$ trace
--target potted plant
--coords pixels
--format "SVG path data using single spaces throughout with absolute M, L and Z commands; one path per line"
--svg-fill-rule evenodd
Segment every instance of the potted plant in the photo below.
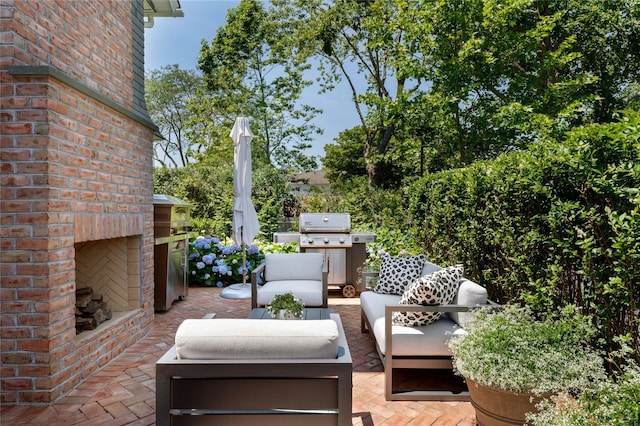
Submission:
M 573 392 L 586 389 L 594 382 L 606 376 L 601 355 L 588 344 L 596 331 L 589 317 L 582 315 L 573 307 L 567 307 L 557 314 L 547 314 L 537 318 L 529 308 L 507 304 L 498 310 L 483 309 L 476 310 L 474 319 L 465 326 L 466 334 L 451 339 L 449 345 L 453 355 L 454 371 L 466 379 L 478 424 L 485 425 L 525 424 L 527 413 L 536 412 L 535 403 L 558 392 Z
M 300 299 L 296 298 L 292 292 L 285 292 L 287 293 L 275 295 L 271 302 L 266 308 L 269 313 L 275 318 L 282 319 L 301 319 L 305 305 Z

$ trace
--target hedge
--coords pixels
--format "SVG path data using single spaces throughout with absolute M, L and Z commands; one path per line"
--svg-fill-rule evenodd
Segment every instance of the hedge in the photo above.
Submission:
M 636 111 L 624 111 L 617 122 L 576 128 L 562 140 L 543 141 L 527 151 L 510 152 L 493 161 L 478 162 L 466 168 L 446 171 L 426 176 L 411 187 L 410 211 L 414 221 L 413 234 L 433 261 L 443 264 L 464 263 L 467 275 L 487 287 L 492 298 L 500 302 L 508 301 L 525 303 L 539 311 L 554 310 L 568 304 L 575 304 L 594 317 L 601 331 L 602 348 L 615 349 L 614 336 L 627 335 L 638 356 L 640 349 L 640 305 L 640 114 Z

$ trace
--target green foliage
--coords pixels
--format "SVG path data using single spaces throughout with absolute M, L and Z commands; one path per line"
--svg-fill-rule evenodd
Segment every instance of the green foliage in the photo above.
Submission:
M 301 319 L 305 305 L 300 299 L 296 298 L 292 292 L 287 292 L 283 294 L 277 294 L 266 308 L 269 313 L 274 317 L 278 316 L 279 312 L 283 310 L 288 312 L 288 314 L 296 318 Z
M 199 162 L 181 169 L 158 168 L 154 169 L 154 192 L 175 196 L 192 204 L 192 223 L 194 230 L 201 231 L 223 238 L 230 236 L 232 232 L 232 212 L 234 199 L 233 184 L 233 162 L 217 164 L 210 160 Z M 271 241 L 274 232 L 278 231 L 280 221 L 283 216 L 283 201 L 289 193 L 288 176 L 286 172 L 267 165 L 254 167 L 252 200 L 258 214 L 260 225 L 260 232 L 257 238 L 266 241 Z
M 562 141 L 550 141 L 532 146 L 531 152 L 516 152 L 501 156 L 498 160 L 476 163 L 464 169 L 450 170 L 428 176 L 411 187 L 411 213 L 414 218 L 413 234 L 436 263 L 465 263 L 467 274 L 486 286 L 495 300 L 525 302 L 538 311 L 554 310 L 567 304 L 575 304 L 594 316 L 606 349 L 614 348 L 613 337 L 620 335 L 631 334 L 635 350 L 640 347 L 638 304 L 640 297 L 637 274 L 640 269 L 640 209 L 640 114 L 629 110 L 618 122 L 605 125 L 593 125 L 575 129 Z
M 261 167 L 255 168 L 252 179 L 253 181 L 253 194 L 252 199 L 257 212 L 260 225 L 260 238 L 266 241 L 272 240 L 273 233 L 279 231 L 280 222 L 284 214 L 284 201 L 288 196 L 290 189 L 289 177 L 288 173 L 284 170 L 277 169 L 271 166 L 267 165 Z
M 272 2 L 278 13 L 278 23 L 287 29 L 291 45 L 298 47 L 301 53 L 321 62 L 322 84 L 331 89 L 337 80 L 345 80 L 351 89 L 355 108 L 361 119 L 359 135 L 347 135 L 326 153 L 335 173 L 348 176 L 365 171 L 374 187 L 399 188 L 403 182 L 397 176 L 416 176 L 420 167 L 433 171 L 463 166 L 479 159 L 494 158 L 507 151 L 526 148 L 529 142 L 542 142 L 546 136 L 559 137 L 572 126 L 613 121 L 615 111 L 636 104 L 640 98 L 637 83 L 640 76 L 640 5 L 637 1 L 607 0 L 584 1 L 486 0 L 342 1 L 338 3 L 324 0 L 302 1 L 277 0 Z M 343 155 L 359 151 L 362 155 L 363 165 Z M 420 150 L 426 155 L 420 164 L 415 164 Z
M 570 127 L 587 123 L 612 121 L 614 111 L 625 107 L 630 99 L 627 90 L 638 93 L 634 84 L 640 75 L 638 35 L 640 8 L 638 2 L 596 0 L 591 2 L 564 0 L 545 2 L 530 0 L 472 0 L 464 2 L 417 0 L 410 2 L 398 2 L 397 18 L 406 32 L 404 40 L 409 50 L 398 61 L 398 72 L 414 78 L 425 78 L 433 82 L 432 87 L 413 103 L 413 124 L 418 131 L 425 121 L 438 133 L 433 146 L 439 152 L 455 154 L 460 166 L 481 157 L 490 158 L 514 147 L 525 147 L 527 142 L 539 141 L 547 135 L 559 136 Z
M 314 136 L 322 132 L 311 121 L 321 111 L 309 105 L 298 105 L 302 91 L 312 83 L 303 77 L 308 65 L 296 60 L 295 56 L 288 54 L 288 45 L 274 33 L 272 16 L 259 0 L 242 0 L 238 6 L 229 10 L 225 25 L 219 28 L 210 44 L 203 42 L 198 60 L 198 67 L 203 73 L 206 93 L 213 111 L 220 111 L 228 116 L 243 115 L 251 117 L 251 128 L 254 135 L 253 144 L 257 161 L 285 168 L 290 167 L 309 171 L 317 167 L 315 159 L 304 154 Z
M 233 163 L 215 165 L 209 165 L 204 162 L 198 162 L 179 169 L 159 168 L 154 169 L 154 193 L 173 195 L 192 204 L 192 217 L 194 221 L 203 220 L 203 224 L 197 225 L 199 229 L 205 228 L 217 235 L 230 235 L 232 226 L 233 186 Z
M 459 374 L 483 385 L 512 392 L 541 394 L 553 392 L 588 389 L 594 380 L 601 380 L 606 376 L 601 355 L 589 346 L 589 340 L 596 334 L 589 318 L 582 315 L 572 307 L 567 307 L 558 314 L 537 318 L 528 308 L 506 305 L 496 310 L 485 308 L 478 309 L 470 323 L 465 324 L 465 334 L 451 339 L 449 345 L 454 356 L 454 369 Z
M 554 426 L 558 425 L 571 426 L 598 426 L 602 425 L 615 426 L 636 426 L 640 425 L 640 371 L 640 365 L 632 360 L 630 360 L 606 380 L 599 381 L 593 384 L 588 392 L 581 392 L 578 396 L 564 393 L 543 401 L 538 405 L 539 413 L 527 416 L 528 421 L 537 426 Z M 614 356 L 618 358 L 629 358 L 628 353 L 623 353 Z
M 191 103 L 197 96 L 198 89 L 202 83 L 201 77 L 191 70 L 182 70 L 176 65 L 170 65 L 157 70 L 152 70 L 145 79 L 145 101 L 150 117 L 158 127 L 163 139 L 154 140 L 154 160 L 165 167 L 181 167 L 193 162 L 194 152 L 198 152 L 201 147 L 198 142 L 189 138 L 189 131 L 195 112 L 190 107 Z M 213 119 L 210 115 L 209 122 Z

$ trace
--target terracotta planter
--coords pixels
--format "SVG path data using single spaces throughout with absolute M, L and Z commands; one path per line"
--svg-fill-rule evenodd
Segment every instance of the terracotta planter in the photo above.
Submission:
M 535 405 L 545 396 L 538 396 L 531 394 L 526 394 L 514 393 L 482 385 L 475 382 L 466 378 L 472 404 L 476 412 L 476 421 L 478 426 L 495 426 L 524 425 L 526 413 L 537 411 Z

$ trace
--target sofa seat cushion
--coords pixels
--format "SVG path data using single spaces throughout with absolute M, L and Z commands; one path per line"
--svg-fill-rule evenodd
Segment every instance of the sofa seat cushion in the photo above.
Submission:
M 337 357 L 339 332 L 336 322 L 332 320 L 308 320 L 290 321 L 247 319 L 186 319 L 178 328 L 175 339 L 178 359 L 212 360 L 217 359 L 233 360 L 238 359 L 332 359 Z
M 267 306 L 276 295 L 291 292 L 308 307 L 323 305 L 323 285 L 322 280 L 277 280 L 268 282 L 257 290 L 257 304 Z
M 392 325 L 393 345 L 392 349 L 394 356 L 451 356 L 451 352 L 448 347 L 448 340 L 453 336 L 465 333 L 458 325 L 447 316 L 443 317 L 434 323 L 418 327 Z M 385 305 L 398 305 L 401 296 L 381 294 L 367 291 L 360 295 L 361 308 L 371 324 L 373 334 L 381 352 L 386 354 L 385 317 Z

